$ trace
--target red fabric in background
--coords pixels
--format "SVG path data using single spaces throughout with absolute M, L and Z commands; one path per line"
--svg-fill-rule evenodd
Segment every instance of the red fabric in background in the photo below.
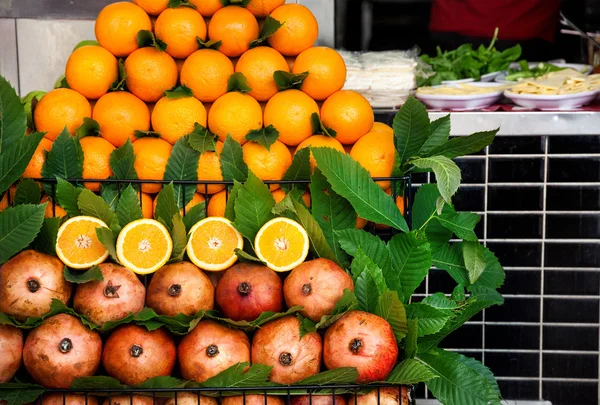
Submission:
M 434 0 L 432 7 L 429 30 L 439 32 L 453 32 L 464 36 L 489 38 L 493 36 L 495 27 L 499 27 L 499 38 L 505 40 L 523 40 L 535 38 L 540 38 L 553 43 L 555 34 L 560 6 L 560 0 Z

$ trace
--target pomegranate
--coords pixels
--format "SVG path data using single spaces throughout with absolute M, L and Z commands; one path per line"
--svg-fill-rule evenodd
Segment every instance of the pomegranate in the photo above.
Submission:
M 100 363 L 100 358 L 102 350 L 102 341 L 99 334 L 88 329 L 77 317 L 66 314 L 59 314 L 44 320 L 40 326 L 32 330 L 27 337 L 23 351 L 23 359 L 25 367 L 35 381 L 47 388 L 68 388 L 76 378 L 94 375 Z
M 52 299 L 58 299 L 65 303 L 71 298 L 72 286 L 64 279 L 63 274 L 64 265 L 58 258 L 31 250 L 25 250 L 9 260 L 0 267 L 0 312 L 4 313 L 22 321 L 30 317 L 38 317 L 49 312 Z
M 121 395 L 119 396 L 113 396 L 105 399 L 102 405 L 155 405 L 152 397 L 139 395 Z
M 335 395 L 335 399 L 333 395 L 312 395 L 312 397 L 308 395 L 304 395 L 300 396 L 292 396 L 291 398 L 290 405 L 347 405 L 347 402 L 344 396 L 340 395 Z
M 353 367 L 357 368 L 359 376 L 357 380 L 360 383 L 367 383 L 377 381 L 384 381 L 395 365 L 398 355 L 398 348 L 392 328 L 388 322 L 379 316 L 365 312 L 353 310 L 348 312 L 326 330 L 324 341 L 324 361 L 327 368 L 332 369 L 343 367 Z
M 5 383 L 11 380 L 20 367 L 22 361 L 23 339 L 23 334 L 21 330 L 12 326 L 6 325 L 2 325 L 0 328 L 0 383 Z
M 199 395 L 197 393 L 186 392 L 182 393 L 178 393 L 176 399 L 174 398 L 169 399 L 164 405 L 217 405 L 217 401 L 215 398 Z
M 237 321 L 245 320 L 250 321 L 255 319 L 264 311 L 280 312 L 283 306 L 282 283 L 277 273 L 265 266 L 259 264 L 239 263 L 229 268 L 219 281 L 216 290 L 216 301 L 227 318 Z
M 72 394 L 54 393 L 46 393 L 35 403 L 38 405 L 98 405 L 98 400 L 96 397 L 83 395 Z
M 203 320 L 188 334 L 181 341 L 178 348 L 178 354 L 182 375 L 185 379 L 203 382 L 230 367 L 238 363 L 250 361 L 250 341 L 243 331 L 230 328 L 211 320 Z
M 197 267 L 191 263 L 184 262 L 167 265 L 160 269 L 154 274 L 148 287 L 146 301 L 148 306 L 160 315 L 174 316 L 180 313 L 192 316 L 202 310 L 211 310 L 214 306 L 214 288 L 209 278 Z
M 321 258 L 304 262 L 292 270 L 285 280 L 284 285 L 284 298 L 288 307 L 299 306 L 303 307 L 301 314 L 315 322 L 319 322 L 322 316 L 331 313 L 337 303 L 342 297 L 345 289 L 354 290 L 352 277 L 331 260 Z
M 351 405 L 408 405 L 410 401 L 408 390 L 406 386 L 399 386 L 397 387 L 385 387 L 379 388 L 379 395 L 377 389 L 376 389 L 365 395 L 357 395 L 353 397 L 349 401 Z
M 251 395 L 239 396 L 225 397 L 222 401 L 222 405 L 284 405 L 284 400 L 277 396 L 267 396 L 259 394 L 251 394 Z
M 116 329 L 106 340 L 102 356 L 102 363 L 107 373 L 122 383 L 129 385 L 136 385 L 154 377 L 171 375 L 176 361 L 176 345 L 170 334 L 162 328 L 150 332 L 144 327 L 133 324 L 127 324 Z
M 73 308 L 101 327 L 105 322 L 118 320 L 127 316 L 131 313 L 136 313 L 144 309 L 145 290 L 144 286 L 132 271 L 116 264 L 106 263 L 99 264 L 104 280 L 85 283 L 78 286 L 74 297 Z
M 286 316 L 263 325 L 254 335 L 252 347 L 252 363 L 258 363 L 273 367 L 270 376 L 271 381 L 282 384 L 291 384 L 302 380 L 319 372 L 321 363 L 322 347 L 322 341 L 320 335 L 316 332 L 307 333 L 300 339 L 300 322 L 296 316 Z

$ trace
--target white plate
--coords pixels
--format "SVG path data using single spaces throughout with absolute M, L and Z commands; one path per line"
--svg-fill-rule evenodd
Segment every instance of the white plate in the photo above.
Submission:
M 442 85 L 450 85 L 468 83 L 476 82 L 477 81 L 473 78 L 464 78 L 466 79 L 454 80 L 446 80 L 441 82 Z M 479 81 L 482 82 L 491 82 L 502 72 L 494 72 L 481 76 L 481 77 Z
M 468 83 L 475 82 L 475 79 L 473 78 L 465 78 L 467 79 L 453 80 L 445 80 L 441 82 L 443 86 L 444 85 L 452 85 Z
M 522 107 L 544 110 L 570 110 L 575 109 L 590 103 L 595 100 L 599 92 L 598 90 L 571 94 L 559 95 L 541 95 L 519 94 L 506 90 L 503 95 L 511 100 L 516 104 Z
M 571 68 L 580 72 L 583 72 L 586 76 L 592 73 L 593 69 L 591 65 L 582 64 L 562 63 L 551 63 L 556 66 L 567 68 Z M 505 84 L 509 84 L 518 83 L 515 81 L 508 81 L 505 79 L 508 74 L 508 70 L 503 72 L 502 72 L 495 77 L 496 82 Z M 531 62 L 527 65 L 529 65 L 530 69 L 536 67 L 540 62 Z M 510 65 L 510 69 L 518 69 L 520 66 L 517 62 Z
M 496 102 L 502 97 L 504 85 L 496 83 L 474 82 L 468 84 L 479 87 L 496 87 L 501 88 L 497 91 L 491 92 L 490 93 L 466 95 L 446 95 L 424 94 L 415 93 L 415 97 L 422 101 L 429 107 L 437 109 L 446 109 L 458 111 L 467 111 L 480 109 L 488 107 Z M 442 87 L 440 86 L 432 86 L 435 87 Z

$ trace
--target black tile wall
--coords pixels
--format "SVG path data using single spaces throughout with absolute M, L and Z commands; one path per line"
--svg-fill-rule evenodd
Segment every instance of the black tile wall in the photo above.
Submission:
M 539 326 L 531 325 L 486 325 L 486 348 L 495 349 L 516 349 L 514 348 L 535 350 L 539 349 L 539 339 L 540 337 Z
M 598 405 L 598 382 L 591 383 L 579 382 L 564 382 L 548 381 L 543 383 L 543 398 L 552 398 L 552 404 L 583 405 Z
M 540 298 L 514 298 L 506 298 L 503 306 L 496 306 L 486 310 L 486 321 L 505 322 L 539 322 L 540 318 Z
M 509 187 L 490 185 L 488 189 L 488 210 L 493 211 L 541 211 L 543 208 L 543 187 L 539 186 L 529 187 L 520 187 L 517 185 Z
M 505 243 L 491 242 L 487 245 L 496 255 L 503 266 L 516 266 L 529 267 L 527 266 L 538 267 L 541 265 L 541 243 Z
M 516 398 L 524 400 L 537 400 L 539 397 L 539 385 L 538 381 L 528 380 L 512 380 L 508 381 L 504 380 L 499 380 L 499 387 L 501 392 L 505 398 Z
M 583 137 L 563 136 L 554 136 L 549 138 L 549 143 L 548 150 L 549 154 L 558 154 L 577 153 L 581 154 L 600 153 L 600 136 L 587 136 Z
M 545 260 L 546 266 L 553 267 L 598 267 L 600 264 L 600 252 L 599 245 L 595 243 L 552 243 L 550 248 L 545 250 Z
M 456 210 L 462 211 L 481 212 L 485 210 L 485 187 L 464 187 L 459 189 L 458 193 L 453 197 L 453 201 Z
M 595 182 L 600 181 L 600 158 L 581 158 L 549 158 L 548 169 L 548 182 Z
M 598 338 L 599 331 L 598 327 L 557 326 L 543 326 L 543 346 L 545 350 L 584 351 L 590 351 L 597 352 L 599 343 Z
M 506 158 L 498 158 L 494 159 L 490 158 L 489 165 L 488 182 L 495 183 L 499 182 L 503 183 L 526 182 L 543 182 L 543 175 L 544 163 L 542 158 L 529 158 L 525 159 L 519 158 L 510 159 Z
M 502 294 L 539 294 L 541 291 L 541 271 L 537 270 L 528 270 L 524 271 L 514 270 L 508 270 L 506 273 L 506 279 L 504 284 L 500 290 Z M 546 271 L 546 279 L 548 273 Z M 549 293 L 546 290 L 545 293 Z
M 542 237 L 542 216 L 537 214 L 531 215 L 496 215 L 488 214 L 487 219 L 488 223 L 487 234 L 487 239 L 503 239 L 507 238 L 530 239 L 538 239 Z
M 572 214 L 568 215 L 564 214 L 549 215 L 547 217 L 546 237 L 559 239 L 563 238 L 574 239 L 596 239 L 600 238 L 600 216 L 596 215 L 576 215 Z
M 569 323 L 592 323 L 597 324 L 599 319 L 599 302 L 597 298 L 591 299 L 580 298 L 574 299 L 566 299 L 544 298 L 544 322 Z
M 486 364 L 495 375 L 499 377 L 505 376 L 518 377 L 535 377 L 539 375 L 539 353 L 486 353 L 485 360 Z
M 544 152 L 545 138 L 541 136 L 533 136 L 529 137 L 517 136 L 504 136 L 500 137 L 497 137 L 492 145 L 490 145 L 489 150 L 490 155 L 505 154 L 543 154 Z
M 600 206 L 600 187 L 580 187 L 558 186 L 553 185 L 548 187 L 547 192 L 547 210 L 554 211 L 568 210 L 575 211 L 597 211 Z
M 582 295 L 587 295 L 600 296 L 600 272 L 592 271 L 578 271 L 574 270 L 564 271 L 552 271 L 546 270 L 544 277 L 544 290 L 545 294 L 554 295 L 569 295 L 573 296 Z M 507 285 L 509 284 L 507 280 Z
M 566 354 L 547 353 L 543 355 L 544 376 L 552 378 L 598 378 L 598 355 L 586 355 L 574 356 Z
M 477 183 L 485 183 L 485 160 L 482 158 L 476 157 L 478 158 L 472 158 L 456 159 L 455 161 L 461 170 L 462 178 L 462 184 Z

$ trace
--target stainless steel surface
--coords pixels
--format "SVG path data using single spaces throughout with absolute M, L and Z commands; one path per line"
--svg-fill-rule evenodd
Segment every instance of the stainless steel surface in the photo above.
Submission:
M 93 19 L 105 5 L 115 2 L 114 0 L 95 0 L 91 1 L 87 0 L 0 0 L 0 18 L 6 17 L 15 18 L 54 19 Z
M 15 88 L 18 94 L 19 92 L 19 79 L 18 81 L 19 72 L 17 58 L 17 47 L 16 24 L 16 19 L 0 19 L 0 72 Z

